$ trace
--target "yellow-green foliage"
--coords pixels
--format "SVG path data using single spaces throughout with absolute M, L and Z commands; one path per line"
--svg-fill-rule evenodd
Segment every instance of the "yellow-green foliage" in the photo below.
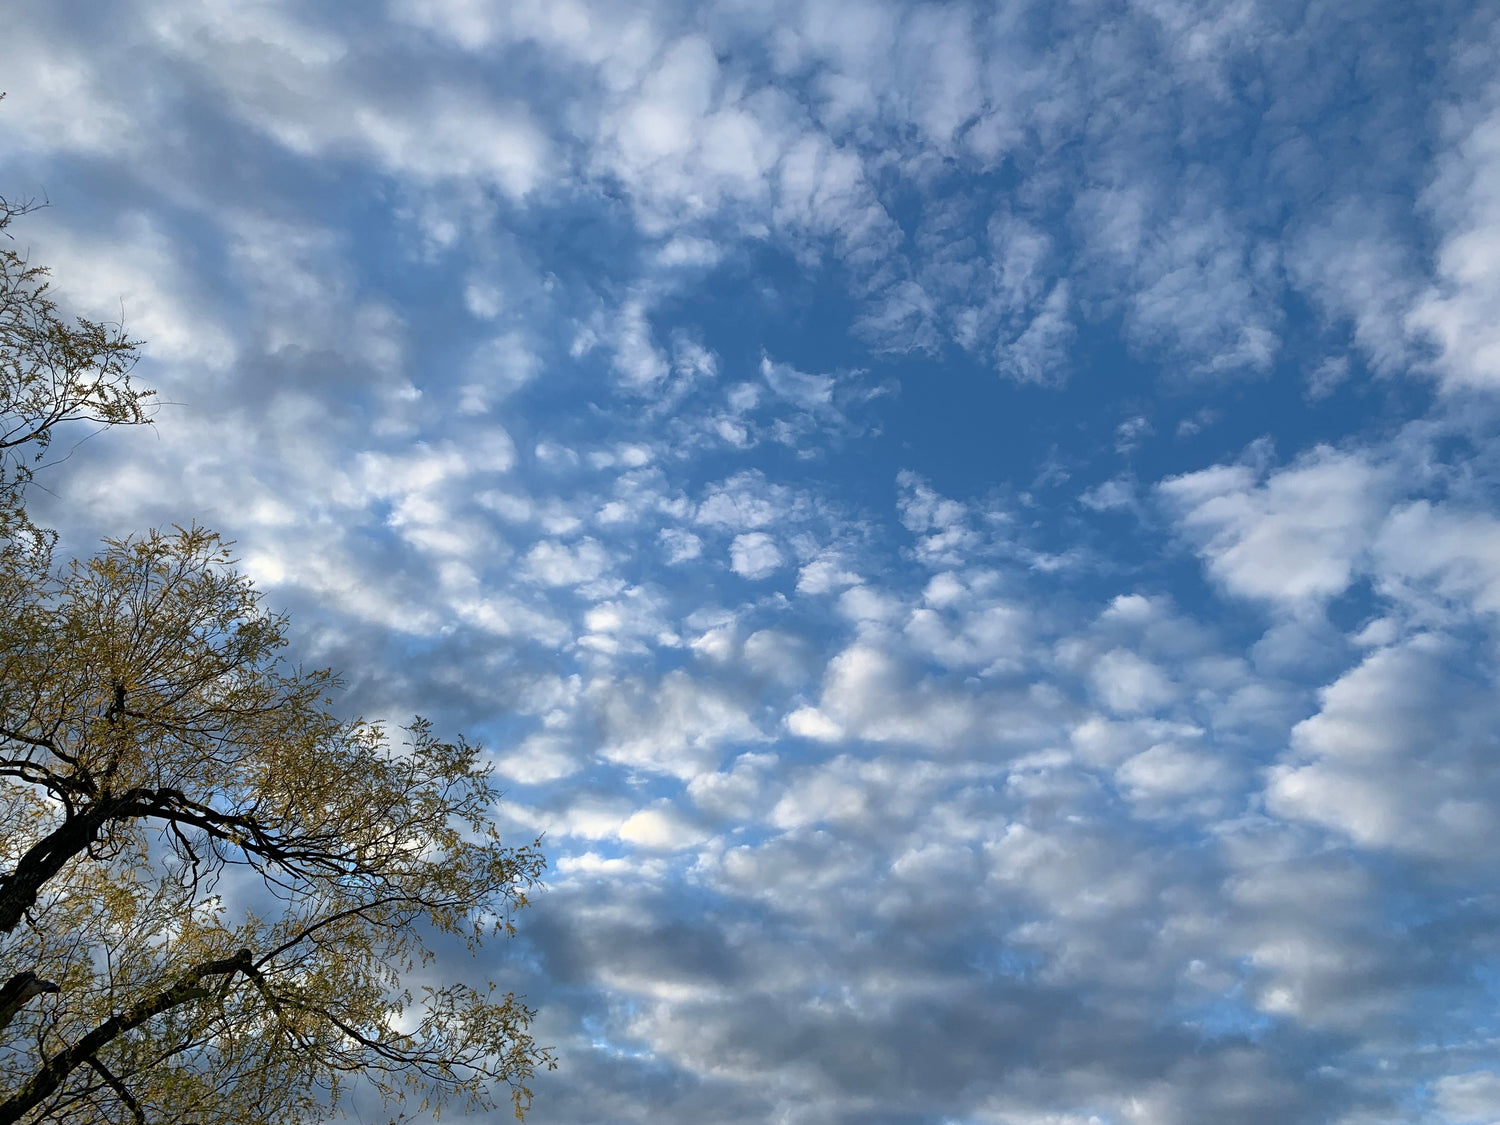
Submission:
M 0 982 L 30 973 L 59 987 L 19 1005 L 0 1034 L 0 1120 L 270 1122 L 320 1119 L 352 1079 L 424 1108 L 453 1101 L 486 1106 L 498 1081 L 519 1112 L 527 1102 L 526 1080 L 547 1057 L 527 1035 L 529 1011 L 511 995 L 459 986 L 411 993 L 403 982 L 431 959 L 423 935 L 456 934 L 473 947 L 509 924 L 544 865 L 535 847 L 505 847 L 489 819 L 496 794 L 474 746 L 440 740 L 419 720 L 399 750 L 369 723 L 339 721 L 328 710 L 329 674 L 285 667 L 283 621 L 265 610 L 212 533 L 189 528 L 109 543 L 101 556 L 54 572 L 10 570 L 30 587 L 0 626 Z
M 134 386 L 129 376 L 138 356 L 139 342 L 129 338 L 120 326 L 82 319 L 70 320 L 60 315 L 48 292 L 48 270 L 33 264 L 15 245 L 8 229 L 15 218 L 31 210 L 28 204 L 14 204 L 0 197 L 0 533 L 14 535 L 17 523 L 26 527 L 19 492 L 30 479 L 33 465 L 44 456 L 58 425 L 72 421 L 88 421 L 105 425 L 127 425 L 148 423 L 147 408 L 155 392 Z
M 472 948 L 510 926 L 545 865 L 535 846 L 505 846 L 489 819 L 497 794 L 475 746 L 441 740 L 419 719 L 397 747 L 373 724 L 338 719 L 330 708 L 334 677 L 285 662 L 285 620 L 266 610 L 217 537 L 196 526 L 106 543 L 99 556 L 58 569 L 50 558 L 51 536 L 26 518 L 27 449 L 44 448 L 53 425 L 81 418 L 108 425 L 144 421 L 145 394 L 129 384 L 135 344 L 101 325 L 65 323 L 46 297 L 44 276 L 13 249 L 0 246 L 0 1122 L 277 1123 L 324 1120 L 352 1087 L 374 1088 L 397 1113 L 510 1101 L 519 1116 L 529 1102 L 528 1079 L 551 1057 L 529 1037 L 530 1010 L 493 986 L 414 987 L 433 972 L 428 939 L 451 934 Z M 0 201 L 0 232 L 18 210 Z

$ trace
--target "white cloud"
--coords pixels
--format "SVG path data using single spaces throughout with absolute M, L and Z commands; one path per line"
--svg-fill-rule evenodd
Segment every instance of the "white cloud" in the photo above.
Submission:
M 1223 465 L 1169 479 L 1157 487 L 1177 516 L 1178 525 L 1205 559 L 1209 572 L 1235 594 L 1297 605 L 1338 595 L 1349 585 L 1360 557 L 1368 547 L 1381 511 L 1382 474 L 1361 456 L 1320 448 L 1262 479 L 1247 465 Z
M 1069 286 L 1065 280 L 1054 286 L 1036 314 L 1022 332 L 1012 340 L 1000 343 L 996 349 L 996 366 L 1002 373 L 1021 382 L 1056 386 L 1065 381 L 1069 367 L 1069 350 L 1076 336 L 1076 330 L 1069 313 Z
M 971 513 L 967 505 L 940 495 L 915 473 L 904 471 L 898 475 L 897 483 L 900 491 L 898 502 L 902 525 L 918 536 L 916 553 L 923 562 L 932 567 L 954 567 L 968 564 L 982 541 L 982 537 L 971 525 Z
M 731 545 L 731 570 L 747 579 L 756 580 L 767 578 L 783 566 L 784 560 L 775 540 L 768 534 L 761 532 L 750 532 L 736 536 Z
M 1118 713 L 1131 714 L 1157 709 L 1171 702 L 1176 694 L 1176 690 L 1166 675 L 1155 664 L 1135 653 L 1122 649 L 1115 649 L 1099 656 L 1091 668 L 1091 677 L 1096 691 L 1107 707 Z
M 236 357 L 241 345 L 223 312 L 204 302 L 194 284 L 191 264 L 181 256 L 181 250 L 146 214 L 127 215 L 114 232 L 75 232 L 49 220 L 53 216 L 44 211 L 25 220 L 27 240 L 36 239 L 35 259 L 47 263 L 54 293 L 71 311 L 105 323 L 121 325 L 129 337 L 147 341 L 152 358 L 192 369 L 191 381 L 200 384 L 205 374 L 217 377 Z M 186 371 L 172 377 L 172 391 L 190 380 Z M 2 113 L 12 112 L 8 98 Z
M 1412 329 L 1429 337 L 1440 349 L 1436 367 L 1446 389 L 1470 387 L 1492 389 L 1500 384 L 1500 331 L 1494 312 L 1500 305 L 1500 172 L 1500 84 L 1492 84 L 1477 105 L 1450 109 L 1447 133 L 1450 147 L 1438 157 L 1436 177 L 1425 198 L 1443 238 L 1437 254 L 1437 282 L 1417 300 L 1408 320 Z
M 705 839 L 704 832 L 668 802 L 663 801 L 634 813 L 624 820 L 618 831 L 619 837 L 627 843 L 651 850 L 677 850 L 695 845 Z
M 658 539 L 662 546 L 667 564 L 678 565 L 699 558 L 702 553 L 702 542 L 699 537 L 683 529 L 667 528 L 658 533 Z
M 1028 650 L 1027 613 L 1019 607 L 1004 604 L 981 604 L 966 606 L 950 621 L 935 609 L 921 608 L 913 609 L 905 627 L 905 634 L 916 652 L 933 658 L 952 669 L 973 666 L 990 669 L 1016 666 L 1023 662 Z
M 525 738 L 515 749 L 498 756 L 495 767 L 502 776 L 523 784 L 535 784 L 553 781 L 576 774 L 584 766 L 579 756 L 565 739 L 549 733 L 540 733 Z
M 1418 275 L 1411 251 L 1392 229 L 1401 219 L 1361 199 L 1335 207 L 1330 214 L 1319 215 L 1287 246 L 1286 263 L 1292 281 L 1315 300 L 1328 318 L 1352 324 L 1354 342 L 1374 371 L 1393 374 L 1407 370 L 1413 358 L 1411 332 L 1406 318 L 1417 295 Z M 1309 394 L 1315 398 L 1335 384 L 1341 373 L 1336 365 L 1321 367 L 1310 383 Z
M 1086 490 L 1079 495 L 1079 502 L 1092 511 L 1115 511 L 1130 510 L 1136 507 L 1135 483 L 1127 477 L 1116 477 L 1102 482 Z
M 850 568 L 838 552 L 825 550 L 804 564 L 799 572 L 797 588 L 800 593 L 815 595 L 832 593 L 844 587 L 860 584 L 861 576 Z
M 462 390 L 475 405 L 465 413 L 481 413 L 530 382 L 540 371 L 541 361 L 525 334 L 517 331 L 508 331 L 491 338 L 475 350 L 469 362 L 467 373 L 472 382 Z
M 717 264 L 723 256 L 723 248 L 714 242 L 705 238 L 678 236 L 665 243 L 657 253 L 657 261 L 663 266 L 678 267 L 706 268 Z
M 524 561 L 526 573 L 536 581 L 548 586 L 578 585 L 593 581 L 605 573 L 611 567 L 611 559 L 605 548 L 594 539 L 585 538 L 570 546 L 554 540 L 544 540 L 537 543 L 528 551 Z
M 638 393 L 645 393 L 665 381 L 671 369 L 667 354 L 655 343 L 653 331 L 648 318 L 649 302 L 643 294 L 635 294 L 622 305 L 611 321 L 600 326 L 600 331 L 609 341 L 613 350 L 613 367 L 625 387 Z
M 905 820 L 921 803 L 924 777 L 930 771 L 928 767 L 887 760 L 861 761 L 842 755 L 826 763 L 792 775 L 789 779 L 783 795 L 769 814 L 768 822 L 781 829 L 794 830 L 822 824 L 838 824 L 858 830 L 878 808 L 894 818 Z
M 700 36 L 687 36 L 668 47 L 656 68 L 643 81 L 637 98 L 624 113 L 618 135 L 624 158 L 628 163 L 643 164 L 681 152 L 693 142 L 694 127 L 710 108 L 719 68 L 712 47 Z
M 1226 788 L 1233 777 L 1221 761 L 1178 744 L 1159 743 L 1125 761 L 1117 770 L 1115 776 L 1132 800 L 1153 806 L 1170 808 L 1174 813 L 1192 807 L 1192 798 Z
M 802 707 L 788 714 L 785 721 L 787 729 L 796 736 L 824 742 L 838 741 L 843 737 L 844 729 L 817 708 L 809 707 Z
M 1438 1110 L 1444 1115 L 1449 1125 L 1491 1125 L 1500 1119 L 1500 1074 L 1490 1070 L 1480 1070 L 1461 1074 L 1445 1075 L 1433 1084 L 1434 1101 Z
M 878 742 L 891 741 L 939 750 L 969 739 L 982 729 L 982 711 L 975 699 L 940 682 L 916 680 L 891 654 L 867 644 L 856 644 L 839 653 L 829 664 L 816 714 L 798 714 L 795 731 L 820 739 L 832 737 L 835 730 L 842 730 L 855 737 Z
M 136 98 L 125 102 L 113 96 L 107 72 L 102 74 L 83 49 L 39 35 L 22 20 L 12 20 L 0 52 L 0 61 L 6 75 L 6 95 L 0 125 L 13 142 L 38 151 L 58 150 L 100 155 L 138 152 L 150 134 L 156 91 L 150 86 L 138 90 Z
M 243 119 L 301 157 L 351 155 L 372 160 L 387 172 L 424 186 L 446 180 L 470 180 L 520 198 L 537 186 L 550 159 L 548 140 L 532 121 L 523 100 L 499 102 L 480 89 L 438 82 L 419 89 L 365 88 L 348 68 L 353 54 L 344 42 L 268 4 L 243 5 L 218 1 L 182 8 L 162 8 L 154 29 L 164 47 L 181 60 L 196 65 L 200 75 L 220 86 Z
M 723 749 L 732 744 L 763 741 L 763 736 L 744 703 L 722 688 L 696 680 L 680 669 L 665 674 L 655 685 L 638 681 L 596 683 L 589 688 L 588 696 L 599 715 L 606 738 L 600 753 L 607 759 L 645 772 L 674 775 L 687 781 L 703 771 L 716 769 Z
M 776 629 L 761 629 L 748 636 L 741 649 L 741 656 L 746 666 L 755 673 L 772 681 L 790 686 L 800 685 L 806 678 L 813 658 L 814 648 L 806 638 Z
M 1382 528 L 1375 549 L 1383 589 L 1409 603 L 1426 594 L 1456 605 L 1461 618 L 1474 613 L 1500 613 L 1500 522 L 1487 512 L 1455 510 L 1452 506 L 1418 501 L 1393 509 Z
M 769 357 L 763 355 L 760 364 L 760 373 L 772 391 L 781 397 L 806 410 L 816 411 L 831 404 L 836 380 L 829 376 L 804 373 L 786 364 L 773 362 Z
M 1350 366 L 1348 359 L 1342 356 L 1327 359 L 1318 365 L 1307 377 L 1307 397 L 1313 401 L 1319 401 L 1328 397 L 1349 378 Z
M 1101 266 L 1092 280 L 1097 287 L 1118 270 L 1125 291 L 1117 299 L 1124 305 L 1127 335 L 1138 350 L 1180 355 L 1190 375 L 1267 371 L 1279 349 L 1280 310 L 1272 299 L 1274 279 L 1270 255 L 1262 254 L 1228 214 L 1205 194 L 1191 194 L 1175 210 L 1156 215 L 1142 188 L 1128 187 L 1117 190 L 1098 189 L 1081 193 L 1075 209 L 1076 222 L 1088 236 Z
M 779 760 L 775 754 L 748 752 L 737 757 L 729 770 L 699 773 L 688 783 L 687 792 L 696 805 L 708 815 L 736 819 L 747 819 L 762 811 L 763 799 Z
M 629 81 L 643 69 L 659 45 L 647 14 L 620 10 L 609 4 L 592 4 L 579 0 L 520 0 L 499 9 L 480 0 L 401 0 L 392 6 L 396 16 L 449 39 L 465 49 L 476 52 L 514 43 L 535 43 L 564 54 L 569 60 L 596 65 L 604 64 L 612 86 L 618 87 Z
M 1485 739 L 1493 714 L 1455 674 L 1444 641 L 1431 635 L 1420 635 L 1403 644 L 1377 650 L 1322 691 L 1320 712 L 1297 725 L 1292 734 L 1293 756 L 1272 771 L 1266 789 L 1267 806 L 1280 815 L 1318 823 L 1341 832 L 1365 847 L 1396 849 L 1421 855 L 1473 860 L 1489 854 L 1500 835 L 1492 794 L 1461 766 Z
M 738 474 L 719 484 L 711 486 L 696 512 L 696 521 L 706 526 L 738 531 L 762 528 L 794 513 L 789 490 L 783 486 L 770 484 L 758 470 Z

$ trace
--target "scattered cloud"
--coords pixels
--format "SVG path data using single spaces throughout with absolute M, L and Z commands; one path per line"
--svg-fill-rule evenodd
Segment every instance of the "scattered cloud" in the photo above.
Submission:
M 396 720 L 416 710 L 491 747 L 507 831 L 545 834 L 552 884 L 523 923 L 523 955 L 494 963 L 524 988 L 563 1070 L 536 1080 L 535 1121 L 660 1122 L 1488 1122 L 1500 1115 L 1488 981 L 1495 970 L 1495 656 L 1500 617 L 1500 462 L 1495 461 L 1500 131 L 1492 24 L 1442 5 L 971 4 L 403 0 L 387 5 L 25 3 L 7 18 L 0 139 L 16 193 L 54 201 L 13 228 L 65 307 L 149 339 L 139 376 L 162 393 L 154 433 L 61 436 L 37 508 L 78 552 L 101 536 L 199 517 L 236 538 L 245 569 L 294 623 L 296 656 L 347 670 L 350 708 Z

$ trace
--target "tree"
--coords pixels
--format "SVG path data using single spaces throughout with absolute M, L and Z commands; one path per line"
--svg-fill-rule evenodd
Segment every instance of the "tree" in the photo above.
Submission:
M 545 865 L 536 845 L 505 846 L 489 817 L 498 794 L 476 746 L 440 738 L 420 719 L 397 749 L 377 725 L 338 718 L 329 697 L 337 678 L 286 661 L 287 620 L 268 610 L 216 535 L 196 526 L 108 541 L 97 557 L 54 567 L 48 537 L 25 516 L 28 464 L 14 457 L 7 464 L 0 558 L 0 1122 L 271 1122 L 323 1120 L 353 1086 L 372 1086 L 395 1111 L 492 1106 L 501 1090 L 519 1117 L 529 1103 L 528 1080 L 552 1058 L 529 1035 L 530 1009 L 495 986 L 422 985 L 440 940 L 477 948 L 488 936 L 507 933 Z M 45 275 L 0 248 L 0 418 L 7 456 L 28 444 L 43 449 L 53 426 L 80 417 L 109 425 L 144 421 L 144 396 L 129 381 L 136 344 L 100 325 L 64 322 L 45 295 Z
M 25 522 L 21 499 L 24 487 L 32 478 L 32 465 L 44 456 L 57 424 L 84 419 L 106 425 L 144 424 L 153 392 L 133 385 L 130 376 L 138 355 L 139 342 L 129 338 L 121 327 L 80 318 L 72 322 L 61 316 L 49 295 L 46 269 L 34 265 L 10 243 L 0 241 L 0 532 L 14 538 L 18 521 Z M 30 203 L 15 204 L 0 196 L 0 235 L 7 239 L 13 220 L 33 209 Z

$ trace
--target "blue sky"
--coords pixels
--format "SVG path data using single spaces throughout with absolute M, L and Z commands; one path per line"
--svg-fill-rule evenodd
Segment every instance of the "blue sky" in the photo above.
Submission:
M 536 1123 L 730 1122 L 1042 1125 L 1309 1122 L 1483 1125 L 1500 1119 L 1495 868 L 1500 856 L 1500 513 L 1500 79 L 1500 20 L 1483 4 L 1151 0 L 1049 4 L 395 0 L 378 4 L 21 2 L 0 45 L 2 191 L 51 201 L 17 231 L 73 310 L 120 319 L 150 345 L 140 375 L 162 393 L 155 431 L 88 439 L 48 476 L 47 513 L 77 551 L 104 535 L 196 518 L 226 533 L 269 600 L 294 615 L 296 655 L 345 670 L 350 708 L 397 723 L 414 712 L 484 739 L 508 790 L 496 814 L 520 840 L 544 832 L 552 873 L 520 936 L 482 968 L 528 993 L 562 1067 L 537 1083 Z

